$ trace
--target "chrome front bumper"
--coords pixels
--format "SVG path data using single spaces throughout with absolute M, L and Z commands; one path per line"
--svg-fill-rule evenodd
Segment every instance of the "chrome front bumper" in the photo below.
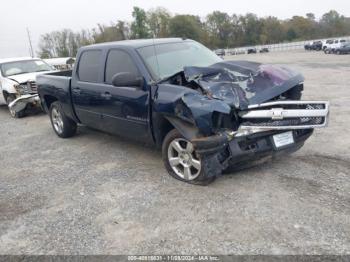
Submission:
M 274 102 L 270 102 L 257 105 L 252 105 L 248 107 L 248 110 L 240 112 L 239 115 L 243 121 L 240 127 L 236 132 L 235 136 L 242 136 L 260 132 L 275 130 L 286 130 L 309 129 L 325 127 L 328 123 L 329 109 L 329 102 L 321 101 L 278 101 Z
M 38 94 L 29 95 L 29 94 L 27 95 L 23 95 L 19 97 L 8 105 L 10 110 L 12 110 L 15 112 L 20 112 L 25 109 L 28 104 L 36 104 L 40 105 L 40 99 Z

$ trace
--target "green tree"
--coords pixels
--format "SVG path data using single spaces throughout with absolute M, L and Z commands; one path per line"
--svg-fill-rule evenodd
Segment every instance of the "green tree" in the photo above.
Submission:
M 297 37 L 297 35 L 294 29 L 293 28 L 289 28 L 287 31 L 286 36 L 286 40 L 291 41 L 296 39 Z
M 153 37 L 162 38 L 167 37 L 169 34 L 169 25 L 171 17 L 170 13 L 164 8 L 158 7 L 159 8 L 149 10 L 147 13 L 147 19 L 149 27 L 150 30 Z
M 226 13 L 218 11 L 214 11 L 214 12 L 206 16 L 206 29 L 208 32 L 209 36 L 211 39 L 212 46 L 216 47 L 217 48 L 224 48 L 230 45 L 231 38 L 232 34 L 232 28 L 231 17 Z
M 307 19 L 312 20 L 310 21 L 315 21 L 316 19 L 315 14 L 311 13 L 307 13 L 306 15 Z
M 187 38 L 195 40 L 200 41 L 202 34 L 202 25 L 200 20 L 197 16 L 189 15 L 176 15 L 170 20 L 169 29 L 170 36 L 174 37 L 178 37 Z
M 256 15 L 252 13 L 249 13 L 244 16 L 240 16 L 239 21 L 240 19 L 240 24 L 243 28 L 244 36 L 244 44 L 247 45 L 252 45 L 259 44 L 260 42 L 260 37 L 262 30 L 262 24 L 259 19 Z
M 126 39 L 126 34 L 127 30 L 125 26 L 124 22 L 120 21 L 116 24 L 113 24 L 113 23 L 109 26 L 104 25 L 102 24 L 98 24 L 97 28 L 93 28 L 93 38 L 95 43 L 99 43 L 124 40 Z
M 132 16 L 134 20 L 133 21 L 131 24 L 131 38 L 137 39 L 142 38 L 148 38 L 150 37 L 150 33 L 149 31 L 147 18 L 146 11 L 141 8 L 137 7 L 134 7 L 133 9 Z
M 337 11 L 333 10 L 331 10 L 323 15 L 320 21 L 320 23 L 322 26 L 322 30 L 324 35 L 331 36 L 339 36 L 348 33 L 349 31 L 346 24 L 346 18 L 338 13 Z
M 284 30 L 280 20 L 279 19 L 275 17 L 270 16 L 265 18 L 260 19 L 262 29 L 261 27 L 260 43 L 263 44 L 274 43 L 278 43 L 282 41 L 286 38 Z
M 293 16 L 292 19 L 291 19 L 286 22 L 287 27 L 287 31 L 291 29 L 295 32 L 297 40 L 298 39 L 305 39 L 305 40 L 314 38 L 315 36 L 315 29 L 313 21 L 301 16 Z
M 90 44 L 94 42 L 91 36 L 88 31 L 84 30 L 80 32 L 76 33 L 69 29 L 64 29 L 60 31 L 54 31 L 50 33 L 47 33 L 41 36 L 40 41 L 38 55 L 43 58 L 64 57 L 73 57 L 76 55 L 78 48 L 84 45 Z

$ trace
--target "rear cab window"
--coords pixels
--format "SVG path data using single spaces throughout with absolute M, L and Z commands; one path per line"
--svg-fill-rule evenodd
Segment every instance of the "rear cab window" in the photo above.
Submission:
M 102 63 L 102 51 L 100 50 L 88 50 L 83 52 L 80 58 L 77 74 L 80 81 L 87 82 L 91 82 L 95 83 L 99 82 L 99 73 L 101 69 Z

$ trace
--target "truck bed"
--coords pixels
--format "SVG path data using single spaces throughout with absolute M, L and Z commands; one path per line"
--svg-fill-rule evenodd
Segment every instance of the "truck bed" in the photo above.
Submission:
M 73 106 L 71 99 L 71 82 L 72 70 L 68 70 L 66 71 L 62 71 L 51 73 L 41 75 L 37 76 L 36 81 L 38 88 L 38 93 L 41 98 L 45 98 L 46 104 L 42 105 L 45 111 L 48 112 L 50 107 L 51 103 L 57 100 L 60 102 L 66 115 L 71 118 L 77 121 L 74 111 Z

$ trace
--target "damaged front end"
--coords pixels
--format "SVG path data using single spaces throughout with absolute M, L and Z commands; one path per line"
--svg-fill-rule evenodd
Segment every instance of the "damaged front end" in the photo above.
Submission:
M 185 67 L 183 71 L 159 83 L 153 105 L 155 112 L 163 114 L 184 137 L 192 142 L 197 153 L 215 164 L 219 173 L 230 165 L 257 161 L 264 157 L 293 152 L 302 147 L 307 138 L 311 136 L 314 128 L 324 127 L 327 125 L 329 110 L 329 103 L 322 101 L 300 101 L 304 78 L 299 74 L 284 67 L 240 61 L 230 61 L 215 64 L 209 67 Z
M 37 93 L 37 87 L 35 82 L 33 81 L 29 81 L 24 83 L 19 83 L 14 86 L 16 93 L 13 97 L 12 95 L 11 98 L 8 102 L 9 102 L 8 105 L 10 112 L 13 117 L 18 117 L 23 115 L 26 109 L 40 107 L 40 99 Z

